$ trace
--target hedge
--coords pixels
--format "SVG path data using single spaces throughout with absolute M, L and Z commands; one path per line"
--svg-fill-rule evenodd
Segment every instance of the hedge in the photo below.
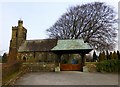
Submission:
M 116 59 L 112 59 L 110 60 L 106 60 L 99 62 L 96 64 L 96 68 L 98 72 L 119 72 L 120 62 L 120 60 Z

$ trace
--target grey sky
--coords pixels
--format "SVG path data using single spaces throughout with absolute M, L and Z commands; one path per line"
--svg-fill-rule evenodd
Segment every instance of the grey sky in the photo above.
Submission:
M 84 3 L 97 1 L 104 2 L 108 5 L 110 5 L 115 8 L 114 9 L 117 13 L 118 11 L 118 1 L 120 0 L 48 0 L 27 0 L 20 2 L 16 2 L 16 0 L 9 0 L 9 3 L 8 0 L 2 0 L 0 4 L 0 38 L 0 52 L 3 51 L 8 52 L 9 46 L 9 42 L 11 38 L 11 30 L 12 26 L 17 26 L 17 23 L 20 18 L 23 20 L 24 26 L 27 30 L 28 31 L 27 35 L 27 39 L 41 39 L 46 38 L 48 37 L 46 32 L 44 31 L 47 29 L 55 23 L 62 14 L 66 12 L 67 8 L 71 7 L 69 6 L 74 6 L 80 4 L 84 4 Z

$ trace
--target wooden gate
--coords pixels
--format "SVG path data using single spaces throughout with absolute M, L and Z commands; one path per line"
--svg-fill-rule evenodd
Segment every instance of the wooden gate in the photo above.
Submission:
M 78 71 L 82 70 L 82 64 L 60 64 L 60 70 L 63 71 Z

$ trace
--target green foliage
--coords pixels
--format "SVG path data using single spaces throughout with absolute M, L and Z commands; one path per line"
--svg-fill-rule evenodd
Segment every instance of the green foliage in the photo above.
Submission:
M 113 55 L 113 59 L 118 59 L 118 56 L 116 52 L 114 51 Z
M 99 57 L 99 61 L 107 60 L 116 59 L 120 59 L 120 55 L 119 51 L 115 52 L 117 51 L 112 52 L 114 53 L 110 52 L 110 55 L 108 51 L 106 51 L 106 55 L 104 51 L 103 51 L 101 54 L 100 52 L 98 59 Z
M 100 53 L 98 58 L 100 62 L 102 59 L 102 53 Z
M 110 59 L 110 55 L 107 49 L 106 54 L 106 58 L 107 60 Z
M 109 57 L 110 55 L 110 59 L 113 59 L 113 55 L 111 51 Z
M 101 53 L 100 52 L 98 59 L 99 57 L 99 61 L 102 61 L 107 59 L 104 51 Z
M 112 60 L 106 60 L 99 62 L 96 64 L 96 68 L 98 72 L 118 72 L 119 69 L 118 69 L 120 66 L 120 60 L 115 59 L 117 60 L 113 59 L 110 59 Z
M 103 55 L 103 60 L 107 60 L 106 56 L 104 51 L 103 50 L 102 57 Z
M 117 53 L 118 59 L 120 59 L 120 52 L 118 50 Z
M 68 63 L 69 55 L 70 54 L 66 55 L 65 54 L 63 55 L 62 55 L 61 59 L 61 63 L 66 64 Z
M 106 56 L 104 52 L 100 53 L 99 56 L 99 61 L 96 65 L 97 71 L 102 72 L 102 71 L 105 72 L 118 72 L 119 69 L 117 68 L 120 67 L 120 59 L 119 61 L 120 57 L 119 51 L 117 51 L 117 54 L 114 50 L 113 54 L 111 51 L 109 55 L 108 51 L 106 51 Z
M 0 56 L 0 63 L 2 63 L 2 56 Z

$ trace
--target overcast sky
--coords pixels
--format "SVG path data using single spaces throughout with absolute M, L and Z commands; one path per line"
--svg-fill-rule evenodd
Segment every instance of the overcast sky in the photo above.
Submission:
M 111 5 L 117 13 L 118 11 L 118 1 L 120 0 L 26 0 L 22 1 L 22 0 L 16 2 L 16 0 L 1 0 L 0 5 L 0 53 L 1 55 L 1 51 L 8 52 L 9 48 L 9 44 L 11 37 L 12 30 L 12 26 L 17 26 L 18 20 L 21 19 L 23 20 L 23 24 L 24 26 L 27 30 L 27 39 L 44 39 L 48 37 L 46 31 L 46 29 L 50 28 L 58 19 L 59 18 L 60 18 L 62 14 L 66 12 L 67 9 L 71 6 L 80 5 L 85 3 L 98 1 L 99 2 L 104 2 L 108 5 Z

